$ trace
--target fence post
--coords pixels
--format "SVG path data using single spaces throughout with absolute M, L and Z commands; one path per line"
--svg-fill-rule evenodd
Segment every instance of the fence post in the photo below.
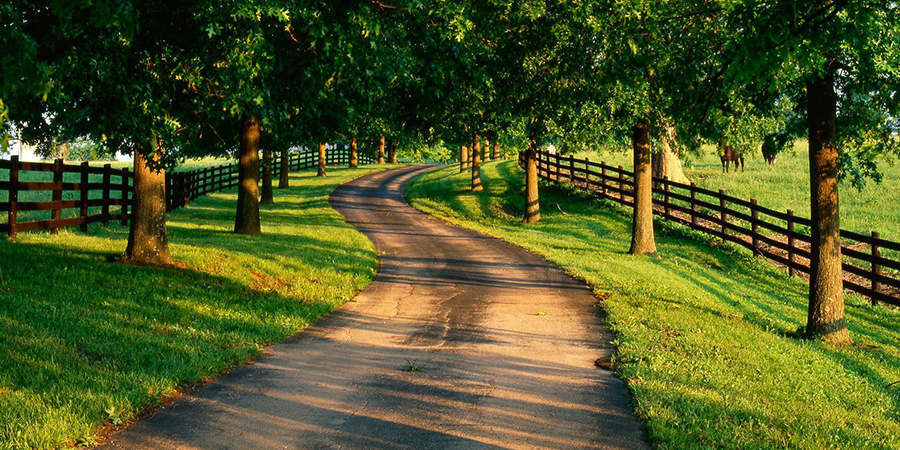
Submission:
M 64 161 L 58 158 L 54 161 L 53 176 L 54 188 L 51 195 L 51 199 L 54 205 L 51 211 L 51 221 L 58 221 L 61 217 L 61 205 L 59 204 L 62 200 L 63 165 Z M 50 230 L 51 234 L 55 235 L 59 235 L 59 227 L 52 227 Z
M 757 200 L 751 197 L 751 220 L 752 238 L 752 242 L 753 252 L 755 256 L 761 256 L 761 251 L 759 250 L 758 229 L 758 212 L 757 208 L 758 204 Z
M 102 194 L 103 198 L 102 213 L 102 226 L 108 227 L 109 223 L 111 192 L 111 164 L 105 164 L 103 167 L 103 189 Z
M 586 155 L 585 160 L 585 173 L 584 171 L 585 177 L 585 187 L 590 190 L 591 190 L 590 164 L 589 158 Z
M 696 228 L 698 224 L 698 213 L 697 197 L 696 186 L 694 182 L 690 182 L 691 212 L 691 223 L 694 228 Z
M 121 179 L 122 186 L 121 195 L 121 224 L 124 226 L 128 224 L 129 194 L 129 168 L 123 168 Z
M 788 240 L 788 249 L 789 271 L 789 276 L 794 277 L 796 272 L 794 268 L 794 233 L 795 231 L 794 214 L 792 210 L 788 209 L 787 212 L 788 220 L 787 218 Z
M 624 175 L 623 166 L 619 164 L 618 168 L 619 172 L 618 180 L 619 194 L 619 200 L 624 203 Z
M 81 231 L 86 232 L 88 228 L 88 212 L 89 190 L 88 186 L 89 180 L 89 161 L 85 161 L 81 163 L 80 196 L 80 204 L 81 202 L 80 216 L 82 220 L 80 225 Z
M 575 173 L 575 160 L 574 156 L 570 155 L 569 158 L 570 184 L 571 182 L 573 185 L 577 185 Z
M 20 165 L 19 158 L 16 154 L 10 157 L 11 166 L 9 172 L 9 184 L 10 184 L 8 196 L 9 201 L 8 222 L 9 227 L 8 236 L 10 240 L 15 240 L 17 233 L 17 216 L 19 207 L 18 205 L 19 175 Z
M 871 240 L 871 253 L 872 257 L 871 270 L 872 276 L 871 285 L 873 293 L 871 297 L 871 303 L 874 305 L 879 303 L 876 297 L 880 289 L 880 284 L 876 279 L 881 276 L 882 272 L 881 266 L 877 261 L 877 259 L 881 258 L 881 250 L 877 243 L 880 238 L 880 233 L 873 231 L 871 233 L 872 242 Z
M 188 207 L 190 203 L 191 198 L 191 194 L 193 175 L 193 171 L 185 173 L 181 176 L 182 180 L 182 188 L 183 202 L 182 207 Z
M 728 217 L 726 212 L 726 202 L 724 197 L 725 193 L 724 189 L 719 189 L 720 209 L 721 231 L 723 237 L 727 235 L 727 223 Z
M 665 176 L 662 183 L 664 196 L 664 215 L 668 218 L 670 215 L 670 208 L 669 206 L 670 202 L 670 198 L 669 193 L 670 187 L 668 181 L 668 176 Z
M 607 184 L 606 183 L 607 176 L 606 171 L 606 166 L 605 161 L 601 161 L 601 175 L 600 179 L 601 183 L 600 190 L 601 188 L 601 193 L 603 197 L 607 197 L 607 193 L 606 188 Z

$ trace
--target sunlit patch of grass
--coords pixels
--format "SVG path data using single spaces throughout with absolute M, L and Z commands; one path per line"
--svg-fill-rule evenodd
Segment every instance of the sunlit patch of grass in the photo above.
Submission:
M 645 421 L 651 439 L 658 449 L 707 448 L 754 449 L 789 448 L 813 449 L 900 448 L 900 382 L 900 355 L 900 312 L 883 307 L 871 307 L 862 297 L 847 297 L 847 314 L 854 345 L 837 348 L 825 342 L 799 339 L 799 331 L 806 318 L 806 284 L 745 251 L 693 232 L 657 222 L 657 242 L 662 259 L 627 256 L 631 232 L 630 210 L 563 187 L 544 185 L 541 190 L 542 222 L 527 226 L 520 223 L 524 204 L 522 172 L 513 161 L 485 164 L 482 169 L 485 191 L 473 194 L 465 190 L 471 178 L 452 167 L 424 175 L 411 182 L 406 193 L 415 207 L 460 225 L 493 235 L 545 256 L 593 287 L 616 338 L 615 368 L 633 393 L 636 414 Z
M 236 198 L 235 190 L 209 195 L 170 215 L 169 226 L 172 256 L 188 265 L 188 270 L 158 269 L 106 262 L 124 252 L 128 228 L 92 226 L 86 235 L 65 228 L 58 237 L 43 233 L 21 233 L 17 243 L 0 240 L 0 425 L 0 449 L 42 449 L 93 442 L 99 426 L 125 421 L 181 389 L 258 355 L 264 345 L 283 340 L 351 298 L 374 278 L 377 257 L 370 242 L 328 205 L 327 196 L 336 185 L 380 168 L 369 166 L 360 170 L 330 169 L 328 178 L 316 178 L 313 171 L 291 174 L 291 190 L 275 190 L 276 205 L 261 208 L 263 236 L 240 236 L 232 233 Z

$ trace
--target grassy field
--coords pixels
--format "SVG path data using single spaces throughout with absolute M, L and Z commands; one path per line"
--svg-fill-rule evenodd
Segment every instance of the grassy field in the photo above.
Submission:
M 562 188 L 543 186 L 541 199 L 543 221 L 530 227 L 521 224 L 523 174 L 514 161 L 485 164 L 482 173 L 486 191 L 476 194 L 468 193 L 469 176 L 452 167 L 427 174 L 411 183 L 406 192 L 415 207 L 463 226 L 505 239 L 548 258 L 592 286 L 609 325 L 616 335 L 615 368 L 634 396 L 636 414 L 646 423 L 650 439 L 658 449 L 829 449 L 900 448 L 900 312 L 881 307 L 872 307 L 856 295 L 847 298 L 848 321 L 855 344 L 838 349 L 823 341 L 799 339 L 806 316 L 806 284 L 737 249 L 693 232 L 657 224 L 660 259 L 627 256 L 630 239 L 630 210 Z
M 236 194 L 233 190 L 207 196 L 168 216 L 172 255 L 189 267 L 184 270 L 165 270 L 107 262 L 123 254 L 127 236 L 126 228 L 93 226 L 87 235 L 64 230 L 58 237 L 43 233 L 21 233 L 16 244 L 0 239 L 0 449 L 45 449 L 93 443 L 100 426 L 125 421 L 147 408 L 158 404 L 176 391 L 261 354 L 263 345 L 283 340 L 352 297 L 372 280 L 376 269 L 376 255 L 370 242 L 327 204 L 326 197 L 336 185 L 380 168 L 369 166 L 360 170 L 330 169 L 328 179 L 314 177 L 314 171 L 291 174 L 292 189 L 276 191 L 276 206 L 262 207 L 263 237 L 238 236 L 232 233 Z
M 795 146 L 779 155 L 774 166 L 768 166 L 758 151 L 745 157 L 745 172 L 723 174 L 720 160 L 712 147 L 704 147 L 704 155 L 686 158 L 685 174 L 699 186 L 714 190 L 723 189 L 730 195 L 744 199 L 756 198 L 761 205 L 781 211 L 791 209 L 804 217 L 810 217 L 808 150 L 806 141 L 797 141 Z M 886 161 L 879 166 L 885 176 L 882 183 L 869 182 L 864 189 L 859 190 L 847 183 L 841 185 L 841 229 L 867 234 L 871 231 L 879 231 L 883 238 L 900 241 L 900 182 L 900 166 Z M 619 152 L 588 153 L 589 158 L 594 161 L 602 160 L 613 166 L 621 165 L 631 171 L 632 164 L 631 153 Z

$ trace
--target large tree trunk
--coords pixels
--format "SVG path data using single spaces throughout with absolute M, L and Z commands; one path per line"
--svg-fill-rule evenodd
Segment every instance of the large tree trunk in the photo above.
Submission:
M 499 159 L 500 155 L 500 144 L 498 139 L 495 139 L 493 142 L 492 152 L 491 159 L 495 160 Z
M 486 162 L 490 160 L 490 141 L 486 139 L 485 138 L 482 148 L 482 162 Z
M 358 147 L 357 136 L 353 136 L 351 141 L 350 152 L 349 164 L 349 168 L 353 169 L 358 168 Z
M 239 177 L 237 207 L 234 232 L 239 234 L 256 235 L 261 234 L 259 208 L 258 189 L 259 177 L 260 119 L 259 115 L 253 115 L 242 120 L 239 156 Z
M 661 138 L 661 150 L 652 156 L 652 175 L 656 178 L 664 178 L 670 181 L 689 185 L 690 181 L 686 176 L 683 171 L 682 163 L 676 151 L 677 145 L 674 127 L 670 124 L 666 123 L 664 126 L 664 134 Z
M 397 162 L 397 154 L 396 143 L 394 139 L 391 139 L 389 144 L 388 147 L 388 162 L 392 164 L 396 164 Z
M 130 227 L 126 253 L 128 260 L 141 264 L 158 265 L 171 265 L 175 263 L 169 252 L 166 222 L 166 208 L 165 171 L 161 168 L 151 169 L 145 156 L 142 152 L 143 148 L 135 150 L 134 161 L 134 192 L 133 196 Z M 154 150 L 154 158 L 159 158 Z M 157 144 L 154 139 L 152 145 Z
M 632 240 L 629 255 L 657 255 L 653 226 L 652 195 L 652 182 L 651 157 L 649 131 L 650 125 L 647 119 L 639 119 L 634 127 L 633 132 L 633 146 L 634 160 L 633 229 Z
M 318 142 L 318 164 L 317 177 L 327 177 L 326 171 L 327 157 L 326 147 L 323 142 Z
M 290 169 L 289 164 L 289 149 L 285 149 L 280 152 L 281 161 L 280 174 L 279 178 L 279 182 L 278 189 L 285 189 L 289 188 L 289 173 Z
M 481 150 L 480 138 L 478 132 L 475 132 L 473 142 L 473 151 L 472 176 L 471 191 L 475 192 L 484 190 L 483 189 L 480 176 Z
M 266 147 L 263 151 L 262 187 L 260 205 L 274 205 L 273 180 L 273 162 L 274 162 L 271 150 Z
M 811 274 L 809 296 L 808 319 L 806 331 L 807 336 L 814 337 L 820 334 L 833 343 L 847 343 L 851 341 L 844 314 L 840 236 L 838 181 L 838 150 L 833 140 L 835 132 L 836 100 L 832 62 L 829 66 L 829 71 L 824 77 L 811 80 L 807 83 L 808 128 L 812 222 L 811 235 L 812 243 Z
M 378 148 L 377 163 L 380 164 L 385 164 L 385 137 L 382 135 L 379 140 Z
M 537 158 L 537 150 L 536 139 L 532 136 L 530 140 L 529 148 L 526 151 L 525 165 L 526 179 L 525 212 L 524 223 L 534 223 L 540 220 L 539 192 L 538 187 Z

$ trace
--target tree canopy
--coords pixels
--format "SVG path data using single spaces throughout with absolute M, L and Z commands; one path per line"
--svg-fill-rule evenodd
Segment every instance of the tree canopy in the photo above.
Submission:
M 565 151 L 597 146 L 639 147 L 644 151 L 675 134 L 681 142 L 727 145 L 745 152 L 758 147 L 771 132 L 811 140 L 811 189 L 822 194 L 812 205 L 813 216 L 838 229 L 836 176 L 858 185 L 881 178 L 877 164 L 900 153 L 897 118 L 900 107 L 900 7 L 893 1 L 608 0 L 594 1 L 543 0 L 433 1 L 226 0 L 189 2 L 170 0 L 83 0 L 39 2 L 13 0 L 0 5 L 0 121 L 6 137 L 15 128 L 24 140 L 50 148 L 58 142 L 97 142 L 111 151 L 136 152 L 152 166 L 165 167 L 184 157 L 256 152 L 255 144 L 276 152 L 297 144 L 311 147 L 321 142 L 405 142 L 410 155 L 440 143 L 468 146 L 478 134 L 521 149 L 552 142 Z M 248 122 L 260 137 L 247 147 Z

